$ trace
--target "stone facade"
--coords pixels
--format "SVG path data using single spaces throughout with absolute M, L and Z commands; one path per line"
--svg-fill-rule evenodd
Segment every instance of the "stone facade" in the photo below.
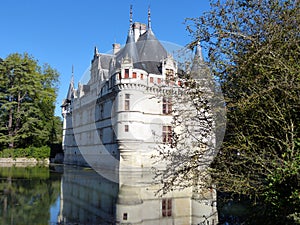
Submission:
M 120 162 L 118 169 L 151 167 L 151 155 L 155 153 L 155 148 L 158 143 L 166 142 L 164 138 L 164 127 L 170 126 L 172 118 L 163 99 L 161 92 L 177 87 L 177 64 L 156 38 L 151 28 L 150 16 L 147 30 L 145 24 L 131 22 L 125 47 L 119 49 L 119 44 L 114 44 L 114 54 L 101 54 L 96 47 L 91 64 L 89 81 L 85 84 L 79 84 L 77 89 L 75 89 L 73 80 L 70 84 L 67 96 L 62 105 L 63 125 L 63 138 L 64 164 L 92 165 L 101 154 L 101 159 L 108 159 L 113 158 Z

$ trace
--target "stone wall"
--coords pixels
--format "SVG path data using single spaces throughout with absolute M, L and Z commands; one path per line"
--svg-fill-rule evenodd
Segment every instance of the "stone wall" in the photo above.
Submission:
M 49 159 L 44 159 L 26 158 L 0 158 L 0 166 L 3 167 L 17 166 L 22 167 L 38 165 L 49 165 Z

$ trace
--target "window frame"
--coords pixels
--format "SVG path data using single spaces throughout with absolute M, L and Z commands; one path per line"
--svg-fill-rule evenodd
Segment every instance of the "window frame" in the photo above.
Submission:
M 171 217 L 172 215 L 172 199 L 170 198 L 163 198 L 162 201 L 162 216 L 165 217 Z
M 164 115 L 168 115 L 172 114 L 172 98 L 170 97 L 163 97 L 162 104 L 162 112 Z
M 168 125 L 164 125 L 162 128 L 162 143 L 165 144 L 172 144 L 172 126 Z
M 125 94 L 124 106 L 124 110 L 127 111 L 131 110 L 130 109 L 130 94 Z

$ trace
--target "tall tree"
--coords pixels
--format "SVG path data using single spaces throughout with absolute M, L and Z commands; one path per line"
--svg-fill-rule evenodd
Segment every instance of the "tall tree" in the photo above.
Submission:
M 2 147 L 8 147 L 12 148 L 19 147 L 26 147 L 31 145 L 38 146 L 45 145 L 49 140 L 53 122 L 54 112 L 54 105 L 56 98 L 56 85 L 58 81 L 58 73 L 48 65 L 41 67 L 38 64 L 37 60 L 25 53 L 23 55 L 15 53 L 10 55 L 0 63 L 0 103 L 1 111 L 0 120 L 1 124 L 0 137 L 0 143 Z
M 269 217 L 270 224 L 281 224 L 296 223 L 300 208 L 300 135 L 300 28 L 300 2 L 293 0 L 212 0 L 211 5 L 211 11 L 198 18 L 188 19 L 188 29 L 196 39 L 194 44 L 200 40 L 207 49 L 210 67 L 221 84 L 226 103 L 228 121 L 224 143 L 213 165 L 212 174 L 218 190 L 245 195 L 258 199 L 263 203 L 264 215 Z

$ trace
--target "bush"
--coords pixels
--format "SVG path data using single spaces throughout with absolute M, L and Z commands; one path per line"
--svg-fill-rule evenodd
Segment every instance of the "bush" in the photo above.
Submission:
M 25 157 L 26 158 L 45 159 L 50 157 L 50 147 L 48 146 L 45 146 L 41 147 L 31 147 L 25 148 L 9 149 L 5 149 L 1 151 L 0 152 L 0 157 L 3 158 L 21 158 Z

